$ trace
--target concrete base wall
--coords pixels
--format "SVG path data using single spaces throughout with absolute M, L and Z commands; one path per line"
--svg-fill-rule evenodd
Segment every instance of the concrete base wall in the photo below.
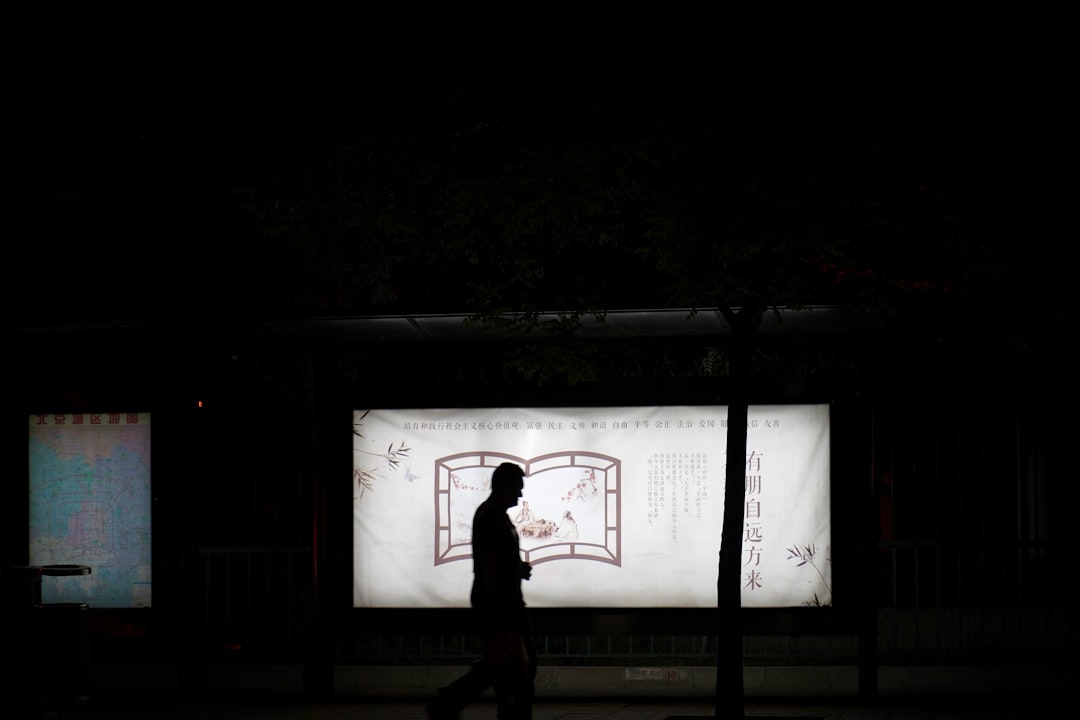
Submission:
M 537 679 L 538 698 L 623 697 L 711 697 L 715 694 L 716 668 L 710 667 L 540 667 Z M 910 696 L 1031 692 L 1059 693 L 1073 684 L 1076 668 L 1054 667 L 991 668 L 975 667 L 885 667 L 878 668 L 878 695 L 883 696 Z M 334 669 L 334 694 L 341 697 L 428 696 L 466 671 L 465 666 L 339 666 Z M 746 697 L 853 697 L 859 694 L 857 668 L 853 666 L 757 667 L 744 667 L 744 690 Z M 303 667 L 291 665 L 208 665 L 203 683 L 208 691 L 257 693 L 272 695 L 303 695 Z M 90 692 L 175 691 L 182 689 L 178 666 L 137 666 L 91 665 Z

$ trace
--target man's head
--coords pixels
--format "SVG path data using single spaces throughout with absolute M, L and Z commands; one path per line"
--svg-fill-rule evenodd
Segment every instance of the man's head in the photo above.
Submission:
M 491 486 L 491 492 L 493 496 L 501 499 L 508 508 L 516 505 L 521 496 L 524 483 L 524 472 L 521 467 L 514 463 L 506 462 L 499 465 L 493 472 Z

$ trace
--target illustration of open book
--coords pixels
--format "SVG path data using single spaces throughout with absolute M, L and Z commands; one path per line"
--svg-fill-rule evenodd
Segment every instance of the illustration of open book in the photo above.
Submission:
M 495 467 L 504 462 L 514 462 L 524 468 L 526 479 L 522 500 L 507 512 L 518 531 L 523 560 L 533 564 L 564 559 L 589 560 L 621 566 L 620 490 L 622 460 L 611 456 L 585 451 L 566 450 L 529 459 L 494 451 L 471 451 L 437 458 L 435 462 L 435 540 L 434 565 L 471 558 L 472 519 L 476 508 L 490 495 L 490 478 Z

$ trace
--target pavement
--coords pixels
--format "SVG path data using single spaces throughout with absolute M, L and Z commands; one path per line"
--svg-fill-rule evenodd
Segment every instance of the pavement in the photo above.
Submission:
M 2 716 L 14 720 L 236 720 L 427 720 L 425 709 L 427 698 L 343 699 L 320 701 L 262 698 L 250 700 L 171 697 L 89 699 Z M 866 701 L 855 699 L 748 699 L 743 703 L 745 717 L 760 720 L 1043 720 L 1080 717 L 1080 707 L 1061 698 L 983 695 L 970 697 L 891 698 Z M 717 717 L 710 698 L 658 698 L 606 699 L 539 699 L 534 706 L 533 720 L 694 720 Z M 489 700 L 481 700 L 464 710 L 460 720 L 495 720 L 495 704 Z

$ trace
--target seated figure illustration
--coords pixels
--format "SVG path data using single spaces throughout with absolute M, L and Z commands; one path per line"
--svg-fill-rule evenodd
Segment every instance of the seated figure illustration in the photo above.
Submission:
M 555 534 L 559 539 L 568 540 L 574 540 L 578 538 L 578 530 L 577 523 L 568 509 L 564 514 L 562 520 L 556 529 Z

